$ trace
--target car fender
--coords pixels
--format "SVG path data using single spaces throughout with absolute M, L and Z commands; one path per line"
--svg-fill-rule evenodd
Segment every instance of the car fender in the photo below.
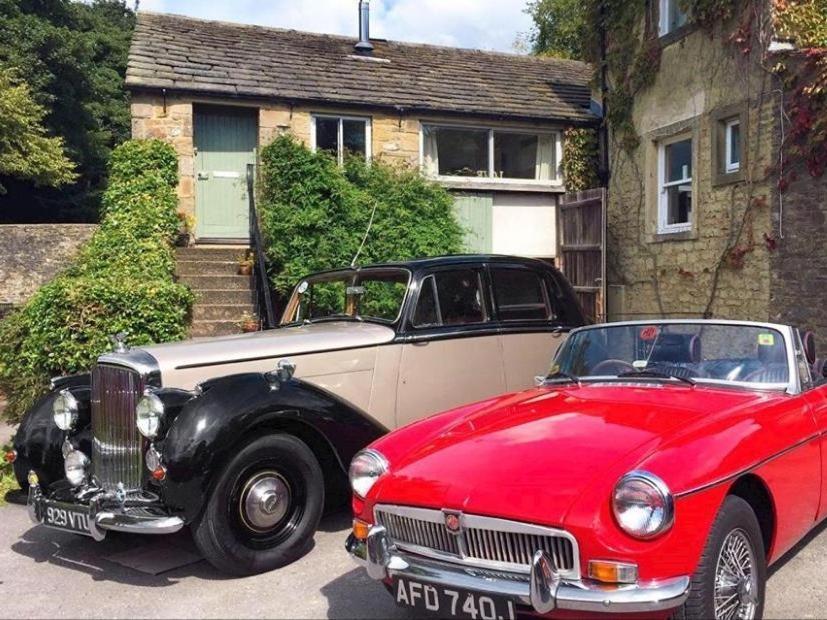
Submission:
M 199 515 L 214 483 L 235 451 L 243 442 L 270 432 L 284 432 L 301 435 L 303 430 L 321 438 L 334 456 L 337 469 L 345 473 L 355 453 L 388 431 L 362 411 L 332 394 L 310 384 L 296 379 L 280 382 L 261 373 L 250 373 L 216 379 L 202 385 L 195 397 L 185 404 L 172 422 L 164 439 L 156 443 L 167 471 L 163 489 L 165 502 L 189 522 Z

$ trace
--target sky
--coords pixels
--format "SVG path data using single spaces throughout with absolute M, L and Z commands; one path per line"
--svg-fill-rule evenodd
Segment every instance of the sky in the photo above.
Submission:
M 531 19 L 525 14 L 526 0 L 371 0 L 371 36 L 377 38 L 511 52 L 519 36 L 530 31 Z M 334 34 L 358 36 L 358 0 L 140 0 L 139 9 L 188 15 L 197 17 Z

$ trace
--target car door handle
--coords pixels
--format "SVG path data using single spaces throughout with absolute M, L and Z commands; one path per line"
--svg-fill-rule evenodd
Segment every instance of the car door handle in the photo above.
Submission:
M 416 340 L 412 342 L 413 345 L 419 347 L 424 347 L 429 345 L 431 341 L 425 340 Z
M 198 180 L 208 180 L 209 178 L 209 172 L 198 172 L 197 176 Z

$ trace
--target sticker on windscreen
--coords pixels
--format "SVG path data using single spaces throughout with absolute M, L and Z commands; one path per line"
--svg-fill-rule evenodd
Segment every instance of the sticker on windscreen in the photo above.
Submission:
M 644 341 L 652 341 L 656 339 L 659 333 L 659 328 L 656 326 L 648 326 L 641 329 L 639 335 L 640 339 Z
M 768 333 L 762 333 L 758 335 L 758 342 L 759 346 L 774 346 L 775 340 L 774 334 Z

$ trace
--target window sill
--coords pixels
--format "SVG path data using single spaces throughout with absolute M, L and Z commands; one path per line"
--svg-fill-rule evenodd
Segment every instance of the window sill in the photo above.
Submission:
M 659 43 L 662 49 L 682 40 L 696 30 L 696 25 L 692 23 L 688 23 L 674 30 L 659 37 Z
M 690 230 L 671 231 L 659 231 L 652 236 L 651 241 L 653 243 L 661 243 L 675 241 L 689 241 L 696 240 L 698 237 L 696 230 L 688 229 Z
M 562 183 L 553 181 L 545 182 L 533 182 L 507 181 L 495 179 L 490 179 L 446 177 L 429 177 L 434 181 L 446 188 L 461 190 L 494 191 L 528 192 L 543 193 L 553 193 L 558 194 L 565 193 L 565 188 Z
M 713 187 L 719 187 L 739 183 L 745 180 L 744 170 L 737 170 L 729 173 L 718 172 L 714 175 L 712 183 Z

